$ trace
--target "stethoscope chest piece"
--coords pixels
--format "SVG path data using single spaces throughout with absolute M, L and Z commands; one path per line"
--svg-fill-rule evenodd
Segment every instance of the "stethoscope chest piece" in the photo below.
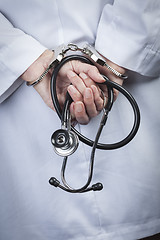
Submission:
M 77 135 L 72 131 L 68 131 L 64 129 L 59 129 L 52 134 L 51 139 L 51 140 L 54 150 L 56 153 L 57 154 L 63 157 L 64 157 L 68 156 L 72 154 L 77 150 L 79 143 L 79 139 Z

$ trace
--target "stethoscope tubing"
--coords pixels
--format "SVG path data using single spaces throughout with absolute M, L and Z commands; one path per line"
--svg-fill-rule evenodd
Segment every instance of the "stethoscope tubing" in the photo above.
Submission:
M 140 111 L 138 106 L 134 98 L 133 97 L 125 88 L 118 84 L 108 79 L 106 76 L 102 75 L 106 81 L 102 84 L 104 84 L 108 87 L 117 89 L 120 92 L 125 96 L 130 103 L 132 107 L 134 115 L 134 122 L 131 130 L 127 136 L 122 140 L 118 142 L 110 144 L 98 143 L 97 142 L 96 148 L 98 149 L 107 150 L 111 150 L 120 148 L 127 144 L 133 139 L 137 132 L 139 128 L 140 122 Z M 89 59 L 83 56 L 79 55 L 71 55 L 62 59 L 62 61 L 55 68 L 52 75 L 51 80 L 51 87 L 50 85 L 51 91 L 51 97 L 56 111 L 60 119 L 62 118 L 62 111 L 57 97 L 56 90 L 56 81 L 58 73 L 62 66 L 68 62 L 68 61 L 77 60 L 89 64 L 93 64 Z M 90 146 L 94 146 L 94 141 L 93 141 L 85 136 L 84 136 L 79 132 L 72 126 L 71 125 L 71 130 L 76 134 L 77 134 L 80 140 L 81 141 L 86 144 Z

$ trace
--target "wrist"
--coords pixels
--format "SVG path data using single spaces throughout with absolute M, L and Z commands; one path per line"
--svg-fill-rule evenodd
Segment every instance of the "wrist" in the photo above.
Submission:
M 30 66 L 21 76 L 21 78 L 25 81 L 29 82 L 33 82 L 37 80 L 47 68 L 53 59 L 54 57 L 54 52 L 51 50 L 48 49 L 44 51 Z

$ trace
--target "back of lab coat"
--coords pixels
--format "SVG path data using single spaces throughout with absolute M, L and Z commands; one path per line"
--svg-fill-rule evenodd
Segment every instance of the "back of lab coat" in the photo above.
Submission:
M 77 1 L 51 0 L 47 2 L 42 0 L 14 1 L 7 0 L 0 3 L 1 14 L 0 31 L 0 92 L 1 96 L 0 115 L 0 207 L 0 239 L 5 240 L 49 240 L 53 239 L 60 240 L 134 240 L 160 232 L 160 164 L 159 160 L 160 150 L 159 146 L 160 126 L 159 102 L 158 98 L 160 89 L 159 70 L 159 55 L 160 33 L 159 29 L 160 17 L 160 1 L 109 1 L 99 0 Z M 53 49 L 62 43 L 70 42 L 81 44 L 87 42 L 94 46 L 103 55 L 118 64 L 129 69 L 128 73 L 129 79 L 123 84 L 133 95 L 138 102 L 141 112 L 141 122 L 140 129 L 134 140 L 123 148 L 111 151 L 96 150 L 93 182 L 102 182 L 105 188 L 100 192 L 90 192 L 83 194 L 70 194 L 54 188 L 48 184 L 48 179 L 52 176 L 59 178 L 62 159 L 54 153 L 50 142 L 50 138 L 53 132 L 60 127 L 60 122 L 55 112 L 48 108 L 33 88 L 28 88 L 19 77 L 39 56 L 47 48 Z M 124 137 L 130 129 L 132 122 L 132 111 L 129 105 L 123 97 L 119 95 L 111 113 L 101 138 L 101 142 L 111 143 Z M 69 160 L 66 177 L 73 187 L 80 187 L 85 183 L 88 172 L 88 165 L 91 148 L 81 143 L 77 151 Z M 93 139 L 101 116 L 98 116 L 86 126 L 76 126 L 85 135 Z

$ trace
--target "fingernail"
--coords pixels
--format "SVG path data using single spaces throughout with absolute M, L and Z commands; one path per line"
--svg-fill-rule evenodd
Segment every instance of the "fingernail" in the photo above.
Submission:
M 73 85 L 69 85 L 67 89 L 69 93 L 75 94 L 76 92 L 75 87 Z
M 83 72 L 79 74 L 80 77 L 85 80 L 86 79 L 89 77 L 84 73 Z
M 75 104 L 76 106 L 76 111 L 80 113 L 81 112 L 83 111 L 83 108 L 81 103 L 77 103 Z
M 98 75 L 101 81 L 102 79 L 104 83 L 105 81 L 105 80 L 101 74 L 99 73 Z
M 91 98 L 92 97 L 91 92 L 92 91 L 88 88 L 86 88 L 85 95 L 86 98 Z

